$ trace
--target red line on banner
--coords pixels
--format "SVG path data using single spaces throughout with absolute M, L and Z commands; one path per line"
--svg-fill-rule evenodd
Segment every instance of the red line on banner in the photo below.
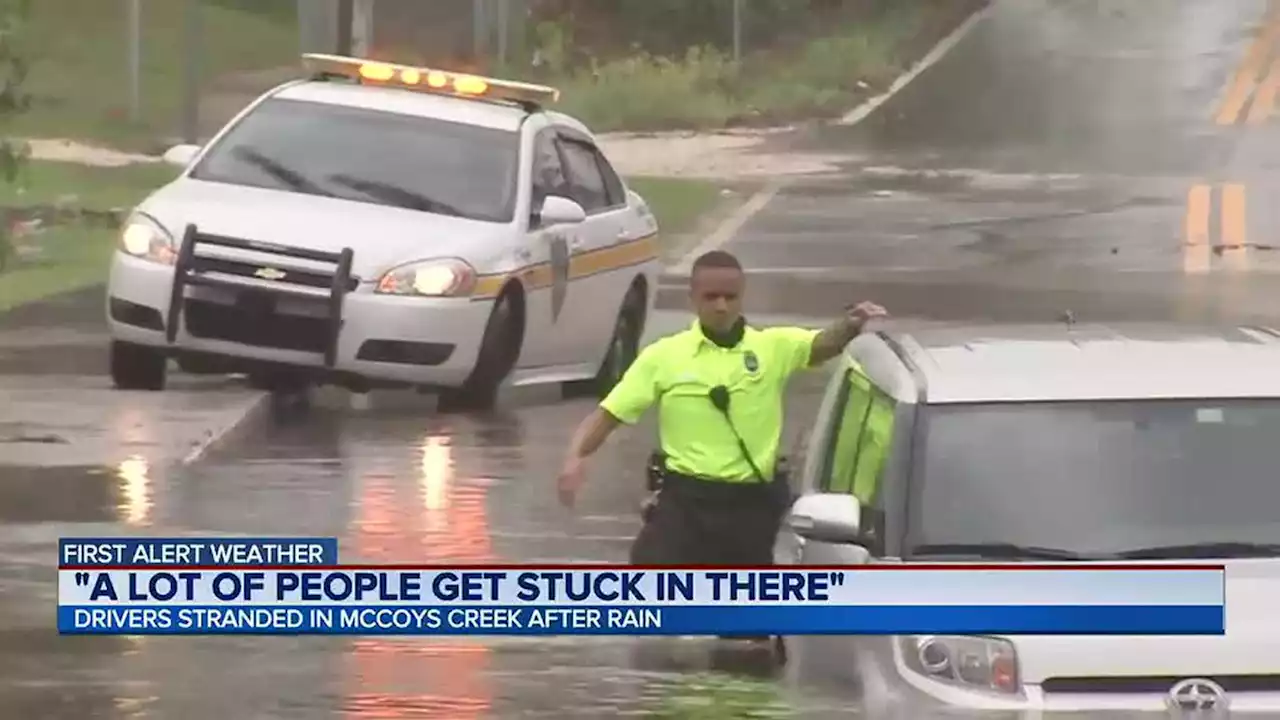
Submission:
M 425 565 L 401 564 L 379 565 L 344 564 L 337 565 L 58 565 L 61 571 L 164 571 L 168 570 L 209 571 L 221 570 L 230 571 L 256 570 L 261 571 L 413 571 L 436 572 L 519 571 L 667 571 L 781 572 L 834 571 L 854 572 L 873 571 L 1051 571 L 1078 572 L 1101 571 L 1125 572 L 1132 571 L 1225 571 L 1225 565 L 1191 564 L 1083 564 L 1064 565 L 1025 564 L 930 564 L 724 567 L 720 566 L 640 566 L 593 564 L 571 565 Z

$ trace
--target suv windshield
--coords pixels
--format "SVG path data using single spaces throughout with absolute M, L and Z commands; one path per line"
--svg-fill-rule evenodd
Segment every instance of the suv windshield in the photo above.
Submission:
M 923 462 L 912 486 L 910 547 L 1000 544 L 1090 555 L 1140 558 L 1251 555 L 1275 555 L 1280 539 L 1280 476 L 1280 400 L 1196 400 L 963 405 L 929 407 Z
M 312 194 L 493 222 L 507 222 L 513 219 L 520 136 L 512 132 L 394 113 L 283 99 L 270 99 L 241 120 L 201 161 L 190 176 L 200 180 Z

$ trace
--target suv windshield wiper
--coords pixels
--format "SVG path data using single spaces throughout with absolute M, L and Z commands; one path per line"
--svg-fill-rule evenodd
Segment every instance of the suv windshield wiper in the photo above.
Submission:
M 313 194 L 325 195 L 329 194 L 317 184 L 295 170 L 255 150 L 244 147 L 237 147 L 232 152 L 243 160 L 257 167 L 295 191 Z
M 1117 558 L 1128 559 L 1179 559 L 1273 557 L 1280 557 L 1280 544 L 1251 543 L 1247 542 L 1207 542 L 1189 544 L 1154 546 L 1128 550 L 1116 553 Z
M 410 209 L 438 214 L 465 217 L 465 213 L 453 206 L 398 186 L 371 180 L 357 178 L 344 174 L 332 174 L 326 179 L 362 193 L 377 200 Z
M 1033 559 L 1067 561 L 1092 561 L 1108 559 L 1108 556 L 1083 554 L 1060 548 L 1036 546 L 1026 546 L 1009 543 L 962 543 L 928 544 L 917 546 L 911 549 L 910 555 L 914 557 L 924 555 L 960 555 L 973 556 L 986 559 Z

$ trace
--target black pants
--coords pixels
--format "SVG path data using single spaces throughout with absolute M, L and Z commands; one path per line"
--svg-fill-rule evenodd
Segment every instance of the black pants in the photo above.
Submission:
M 774 564 L 773 549 L 783 515 L 788 506 L 789 489 L 780 483 L 760 484 L 723 483 L 670 474 L 663 480 L 662 489 L 647 521 L 634 541 L 631 552 L 631 563 L 637 565 L 769 566 Z
M 632 545 L 631 564 L 643 566 L 683 565 L 729 566 L 771 566 L 775 564 L 773 550 L 782 517 L 789 506 L 790 490 L 784 483 L 756 484 L 733 484 L 702 480 L 669 474 L 664 478 L 656 505 Z M 768 641 L 770 636 L 741 635 L 721 636 L 730 639 Z

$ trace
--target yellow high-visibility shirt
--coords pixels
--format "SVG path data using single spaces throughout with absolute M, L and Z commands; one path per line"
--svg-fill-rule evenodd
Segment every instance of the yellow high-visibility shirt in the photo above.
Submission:
M 751 482 L 756 479 L 723 415 L 708 397 L 713 386 L 724 385 L 729 391 L 731 420 L 765 480 L 771 480 L 779 453 L 784 417 L 785 384 L 798 371 L 808 367 L 813 343 L 820 331 L 796 327 L 746 328 L 742 341 L 733 348 L 720 348 L 704 336 L 696 319 L 689 329 L 661 339 L 643 349 L 618 384 L 599 406 L 622 423 L 633 424 L 656 402 L 659 406 L 659 436 L 669 469 L 678 473 L 727 482 Z

